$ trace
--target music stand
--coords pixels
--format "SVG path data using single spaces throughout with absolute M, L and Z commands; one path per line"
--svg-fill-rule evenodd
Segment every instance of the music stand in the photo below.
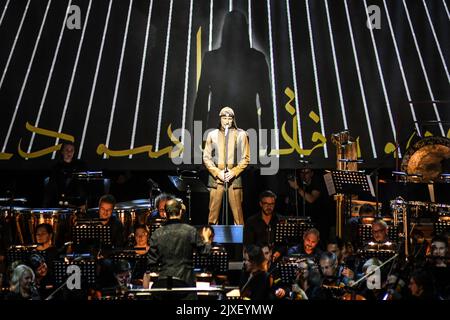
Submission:
M 434 234 L 436 235 L 443 234 L 446 232 L 450 231 L 450 220 L 439 220 L 433 224 Z
M 298 267 L 298 263 L 288 262 L 279 262 L 278 266 L 280 270 L 281 280 L 282 283 L 286 285 L 291 285 L 296 278 Z
M 324 178 L 328 193 L 330 196 L 336 194 L 336 199 L 338 203 L 343 201 L 344 205 L 344 212 L 342 212 L 340 208 L 337 214 L 336 231 L 338 236 L 342 238 L 343 234 L 343 230 L 347 220 L 343 217 L 351 218 L 351 209 L 352 205 L 351 200 L 351 195 L 360 195 L 369 194 L 375 198 L 375 194 L 372 182 L 369 175 L 367 175 L 363 172 L 357 171 L 347 171 L 335 170 L 325 174 Z M 340 204 L 338 207 L 341 208 Z
M 111 227 L 108 225 L 103 225 L 97 222 L 91 223 L 84 221 L 81 223 L 77 222 L 77 223 L 73 228 L 73 240 L 76 245 L 89 244 L 95 243 L 103 245 L 112 245 L 111 232 Z
M 71 265 L 75 265 L 79 267 L 81 272 L 81 283 L 87 285 L 96 285 L 96 261 L 90 257 L 88 259 L 84 258 L 71 261 L 66 259 L 64 260 L 53 260 L 54 268 L 54 275 L 55 285 L 59 285 L 66 281 L 69 275 L 71 274 L 67 274 L 67 268 Z
M 39 254 L 40 255 L 47 261 L 47 254 L 45 250 L 44 251 L 40 251 L 36 250 L 37 245 L 24 246 L 22 245 L 12 245 L 7 249 L 7 253 L 6 256 L 8 264 L 10 264 L 15 261 L 21 261 L 22 263 L 29 264 L 30 259 L 31 255 L 35 254 Z
M 363 244 L 368 242 L 373 238 L 372 235 L 372 224 L 364 224 L 360 223 L 358 226 L 358 241 L 360 245 L 364 245 Z M 399 231 L 397 226 L 396 228 L 393 224 L 389 224 L 388 227 L 388 238 L 392 241 L 396 243 L 400 240 L 398 235 Z
M 187 212 L 188 222 L 192 221 L 191 220 L 191 192 L 198 192 L 205 193 L 209 191 L 202 181 L 197 177 L 190 177 L 179 175 L 181 176 L 172 176 L 168 175 L 169 179 L 172 183 L 178 190 L 182 192 L 186 192 L 186 197 L 188 200 L 188 208 Z
M 194 269 L 199 269 L 203 271 L 208 271 L 212 272 L 216 274 L 225 274 L 228 270 L 228 265 L 229 261 L 228 254 L 226 251 L 217 250 L 212 252 L 208 255 L 202 255 L 195 252 L 193 254 L 193 259 Z
M 142 279 L 144 275 L 147 270 L 147 254 L 141 255 L 136 254 L 134 250 L 126 250 L 122 252 L 116 252 L 110 256 L 111 260 L 115 263 L 120 260 L 125 260 L 129 262 L 131 266 L 132 270 L 132 280 Z
M 311 222 L 310 216 L 305 218 L 291 218 L 281 221 L 276 224 L 275 235 L 275 243 L 277 244 L 290 245 L 297 244 L 302 237 L 305 231 L 315 226 Z

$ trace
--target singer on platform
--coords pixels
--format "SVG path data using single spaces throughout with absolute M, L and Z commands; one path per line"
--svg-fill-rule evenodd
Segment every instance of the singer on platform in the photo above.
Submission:
M 219 113 L 220 121 L 219 127 L 208 134 L 203 154 L 203 161 L 210 174 L 208 185 L 210 189 L 209 215 L 208 220 L 208 224 L 217 224 L 222 203 L 224 191 L 228 190 L 227 194 L 229 202 L 233 215 L 235 224 L 240 225 L 244 224 L 242 205 L 243 195 L 242 184 L 240 175 L 248 165 L 250 160 L 250 151 L 248 138 L 247 134 L 244 130 L 237 128 L 234 116 L 234 111 L 229 107 L 223 107 Z M 224 209 L 226 213 L 228 204 L 226 201 Z

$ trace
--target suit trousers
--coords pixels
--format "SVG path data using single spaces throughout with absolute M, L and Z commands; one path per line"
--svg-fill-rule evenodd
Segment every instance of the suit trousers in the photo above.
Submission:
M 233 214 L 234 220 L 234 225 L 243 225 L 244 223 L 242 206 L 243 196 L 243 188 L 234 188 L 231 184 L 228 188 L 228 200 Z M 223 200 L 223 196 L 225 189 L 223 184 L 218 184 L 216 188 L 211 188 L 210 194 L 209 211 L 208 224 L 217 224 L 219 219 L 219 215 Z

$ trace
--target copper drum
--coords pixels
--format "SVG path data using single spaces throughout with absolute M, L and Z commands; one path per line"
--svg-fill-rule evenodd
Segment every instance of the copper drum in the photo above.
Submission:
M 117 218 L 122 224 L 124 228 L 124 232 L 125 232 L 124 236 L 127 237 L 134 231 L 134 227 L 141 224 L 145 226 L 147 219 L 151 212 L 151 210 L 145 207 L 141 208 L 137 207 L 135 208 L 130 208 L 116 209 L 115 213 Z
M 54 245 L 61 241 L 65 241 L 62 237 L 70 230 L 70 225 L 73 220 L 72 217 L 75 213 L 75 211 L 70 209 L 54 208 L 44 208 L 40 209 L 25 209 L 18 212 L 15 218 L 16 222 L 17 236 L 18 241 L 22 244 L 29 244 L 36 243 L 35 233 L 36 231 L 36 227 L 40 224 L 46 223 L 52 225 L 53 233 L 52 244 Z
M 5 243 L 7 246 L 15 244 L 15 240 L 17 236 L 16 220 L 16 216 L 23 210 L 29 209 L 24 207 L 0 207 L 0 226 L 3 226 L 2 231 L 2 236 L 5 240 Z

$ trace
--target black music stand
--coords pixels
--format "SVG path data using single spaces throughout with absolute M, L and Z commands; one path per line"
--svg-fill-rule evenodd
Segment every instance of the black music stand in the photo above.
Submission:
M 280 270 L 281 280 L 282 283 L 286 285 L 291 285 L 296 278 L 298 269 L 298 265 L 297 263 L 287 262 L 279 262 L 278 266 Z
M 336 194 L 343 195 L 343 204 L 344 208 L 343 212 L 339 212 L 337 216 L 339 222 L 336 225 L 338 235 L 342 238 L 342 230 L 344 230 L 348 219 L 351 218 L 352 199 L 352 195 L 370 195 L 375 198 L 375 193 L 372 182 L 369 175 L 367 175 L 363 172 L 357 171 L 351 171 L 335 170 L 329 172 L 324 175 L 324 178 L 328 193 L 330 196 Z
M 30 259 L 31 255 L 35 254 L 39 254 L 40 255 L 47 261 L 47 254 L 45 250 L 44 251 L 40 251 L 36 250 L 37 245 L 23 246 L 25 245 L 11 245 L 7 250 L 6 256 L 8 265 L 15 261 L 20 261 L 25 264 L 29 264 Z
M 209 191 L 202 181 L 197 177 L 190 177 L 179 175 L 181 176 L 168 176 L 173 185 L 177 188 L 177 190 L 182 192 L 186 192 L 186 197 L 188 200 L 187 220 L 190 224 L 191 220 L 191 192 L 198 192 L 205 193 Z
M 75 245 L 83 246 L 85 245 L 89 246 L 93 245 L 97 245 L 101 247 L 101 245 L 112 245 L 111 232 L 111 227 L 108 225 L 103 225 L 97 221 L 93 222 L 89 222 L 89 219 L 81 223 L 77 222 L 77 223 L 73 228 L 73 240 Z
M 82 286 L 87 285 L 96 285 L 96 261 L 91 257 L 87 258 L 78 258 L 72 261 L 67 259 L 63 260 L 53 260 L 54 268 L 54 275 L 55 285 L 60 285 L 67 280 L 71 276 L 67 272 L 67 268 L 71 265 L 75 265 L 79 267 L 81 272 L 81 282 Z
M 228 269 L 228 265 L 229 261 L 228 254 L 225 250 L 217 250 L 212 252 L 208 255 L 202 255 L 195 252 L 194 251 L 193 258 L 194 269 L 200 269 L 200 271 L 208 271 L 212 272 L 216 274 L 223 274 L 227 273 Z
M 439 220 L 433 224 L 433 233 L 436 235 L 443 234 L 449 232 L 450 232 L 450 220 Z
M 139 255 L 134 252 L 134 250 L 125 250 L 122 252 L 118 252 L 111 254 L 110 258 L 114 263 L 120 260 L 125 260 L 129 262 L 131 266 L 132 270 L 132 280 L 142 279 L 144 275 L 147 270 L 147 254 Z
M 364 243 L 366 243 L 373 239 L 372 232 L 372 224 L 370 223 L 361 223 L 359 224 L 358 225 L 358 242 L 361 247 Z M 396 227 L 392 224 L 388 224 L 388 238 L 393 242 L 397 243 L 399 240 L 398 232 L 399 233 L 398 227 Z
M 363 172 L 357 171 L 345 171 L 335 170 L 325 174 L 324 177 L 327 189 L 330 196 L 337 193 L 348 194 L 369 194 L 375 198 L 375 194 L 372 182 L 369 175 L 367 175 Z
M 275 235 L 275 243 L 283 245 L 291 245 L 298 244 L 304 233 L 307 230 L 314 227 L 311 221 L 310 217 L 305 217 L 301 218 L 291 218 L 281 221 L 276 224 Z

